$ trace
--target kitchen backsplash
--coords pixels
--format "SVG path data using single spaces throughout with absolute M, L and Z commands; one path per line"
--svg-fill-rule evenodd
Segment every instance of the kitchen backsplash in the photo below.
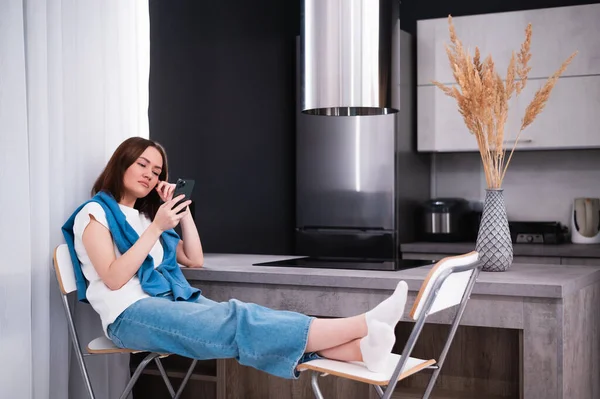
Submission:
M 512 221 L 558 221 L 570 227 L 569 218 L 573 197 L 600 197 L 600 150 L 563 150 L 561 151 L 533 151 L 515 152 L 508 169 L 503 185 L 508 218 Z M 486 184 L 479 153 L 438 153 L 432 156 L 432 197 L 460 197 L 477 202 L 484 201 Z

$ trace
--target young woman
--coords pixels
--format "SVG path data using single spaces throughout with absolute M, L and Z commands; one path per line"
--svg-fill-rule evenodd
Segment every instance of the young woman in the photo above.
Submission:
M 241 363 L 283 378 L 298 378 L 296 368 L 299 363 L 320 357 L 348 361 L 362 361 L 372 371 L 381 371 L 395 341 L 394 328 L 401 316 L 406 302 L 407 286 L 402 280 L 392 295 L 369 312 L 351 317 L 335 319 L 320 319 L 289 311 L 279 311 L 236 300 L 218 303 L 202 296 L 200 290 L 189 285 L 177 264 L 192 268 L 202 267 L 204 262 L 203 250 L 196 226 L 188 208 L 190 200 L 174 206 L 183 196 L 173 197 L 174 185 L 167 183 L 167 158 L 164 150 L 158 143 L 135 136 L 126 140 L 119 146 L 93 186 L 92 199 L 79 206 L 63 227 L 63 232 L 70 249 L 77 277 L 79 299 L 90 303 L 100 316 L 105 334 L 119 347 L 160 352 L 169 352 L 196 359 L 235 358 Z M 181 239 L 173 230 L 178 224 L 181 228 Z

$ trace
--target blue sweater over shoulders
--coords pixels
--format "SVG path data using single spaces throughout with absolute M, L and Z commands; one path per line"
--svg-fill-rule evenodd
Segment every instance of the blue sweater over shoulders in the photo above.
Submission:
M 178 301 L 196 301 L 201 293 L 199 289 L 192 287 L 185 278 L 176 260 L 176 249 L 180 239 L 177 233 L 172 229 L 163 232 L 160 237 L 164 252 L 163 262 L 155 269 L 153 257 L 148 255 L 138 270 L 137 275 L 143 290 L 150 296 L 162 296 L 171 294 Z M 108 193 L 101 191 L 89 200 L 79 206 L 61 228 L 69 250 L 74 268 L 77 287 L 78 300 L 87 303 L 86 292 L 88 283 L 82 272 L 81 265 L 75 250 L 73 228 L 76 215 L 88 202 L 98 202 L 105 211 L 109 229 L 119 252 L 123 254 L 139 239 L 139 235 L 127 221 L 125 216 L 114 197 Z

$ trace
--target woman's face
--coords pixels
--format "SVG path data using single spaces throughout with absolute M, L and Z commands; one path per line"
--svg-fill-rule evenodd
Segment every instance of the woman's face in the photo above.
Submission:
M 146 196 L 156 187 L 163 165 L 162 157 L 159 151 L 153 147 L 147 147 L 143 153 L 134 162 L 126 171 L 123 178 L 124 187 L 126 195 L 130 195 L 136 198 L 142 198 Z

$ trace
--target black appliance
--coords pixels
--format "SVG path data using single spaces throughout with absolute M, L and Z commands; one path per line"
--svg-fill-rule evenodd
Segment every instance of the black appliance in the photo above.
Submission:
M 344 258 L 328 257 L 303 257 L 293 259 L 277 261 L 265 262 L 253 264 L 253 266 L 299 267 L 306 268 L 346 269 L 374 270 L 389 271 L 395 271 L 431 265 L 435 263 L 435 260 L 398 259 L 393 260 L 377 259 Z
M 567 241 L 568 229 L 559 222 L 542 222 L 520 221 L 513 221 L 509 223 L 512 242 L 515 244 L 560 244 Z

